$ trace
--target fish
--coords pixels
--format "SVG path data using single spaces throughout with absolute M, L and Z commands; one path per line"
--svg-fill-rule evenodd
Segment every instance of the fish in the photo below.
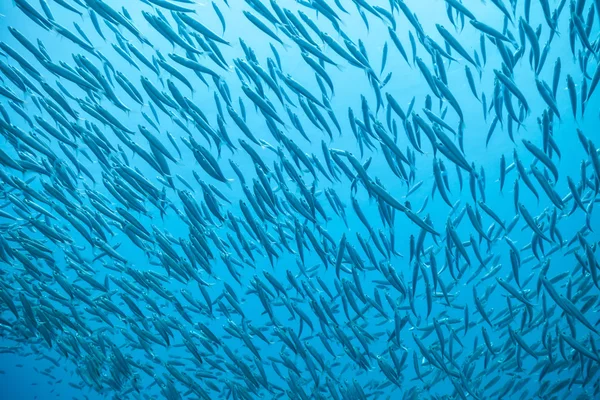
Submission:
M 492 9 L 455 0 L 422 3 L 353 1 L 354 6 L 321 0 L 286 2 L 247 0 L 235 7 L 227 1 L 155 0 L 119 4 L 103 0 L 17 0 L 6 6 L 0 41 L 0 233 L 0 326 L 4 367 L 0 382 L 27 369 L 22 397 L 48 396 L 83 398 L 256 399 L 579 398 L 597 398 L 599 261 L 597 205 L 600 188 L 600 161 L 594 113 L 598 108 L 598 1 L 549 4 L 547 0 L 516 5 L 494 0 Z

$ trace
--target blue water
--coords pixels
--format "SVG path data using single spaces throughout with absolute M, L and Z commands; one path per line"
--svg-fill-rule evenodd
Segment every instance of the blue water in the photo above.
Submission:
M 350 128 L 348 108 L 363 122 L 361 96 L 365 96 L 373 121 L 380 121 L 392 137 L 386 123 L 387 92 L 406 110 L 414 97 L 414 112 L 425 119 L 426 96 L 431 96 L 433 114 L 447 108 L 445 122 L 457 131 L 461 122 L 452 105 L 437 98 L 414 62 L 408 32 L 417 33 L 401 11 L 394 9 L 395 31 L 409 56 L 407 64 L 388 35 L 389 22 L 370 13 L 363 2 L 339 1 L 347 13 L 328 1 L 340 18 L 339 27 L 356 45 L 361 39 L 374 72 L 381 80 L 391 71 L 391 80 L 381 90 L 384 102 L 380 109 L 365 69 L 351 65 L 325 44 L 307 24 L 303 24 L 325 55 L 338 64 L 324 66 L 335 87 L 334 95 L 327 88 L 331 109 L 342 127 L 339 134 L 325 108 L 319 108 L 331 129 L 333 139 L 310 122 L 291 89 L 277 76 L 277 82 L 293 102 L 287 105 L 298 116 L 310 142 L 296 130 L 276 95 L 263 80 L 264 93 L 286 125 L 277 125 L 278 130 L 327 169 L 321 142 L 329 149 L 352 152 L 389 194 L 428 220 L 441 236 L 425 235 L 422 256 L 411 259 L 410 237 L 418 238 L 422 230 L 400 211 L 395 211 L 393 227 L 384 224 L 378 207 L 379 197 L 370 194 L 361 178 L 354 183 L 336 166 L 339 181 L 331 181 L 317 169 L 317 180 L 268 129 L 265 117 L 244 93 L 233 60 L 246 58 L 239 39 L 251 49 L 265 71 L 275 48 L 281 60 L 281 68 L 320 100 L 321 94 L 313 69 L 304 61 L 297 44 L 260 16 L 285 44 L 279 44 L 250 22 L 242 11 L 258 15 L 249 2 L 216 0 L 226 25 L 225 33 L 210 1 L 176 4 L 197 10 L 193 16 L 232 45 L 217 44 L 229 68 L 221 69 L 204 53 L 197 60 L 219 74 L 229 89 L 234 109 L 241 115 L 240 97 L 247 113 L 246 124 L 263 146 L 254 145 L 235 125 L 211 76 L 204 74 L 208 87 L 192 72 L 172 61 L 167 54 L 187 55 L 180 45 L 170 43 L 147 22 L 142 13 L 159 14 L 149 3 L 105 0 L 116 11 L 124 5 L 146 44 L 122 26 L 115 29 L 150 60 L 158 51 L 193 84 L 193 92 L 163 69 L 158 76 L 135 58 L 139 71 L 117 53 L 115 33 L 101 20 L 104 41 L 95 29 L 85 7 L 70 0 L 81 16 L 47 0 L 55 21 L 80 37 L 72 23 L 78 23 L 98 53 L 111 63 L 113 70 L 103 68 L 101 59 L 53 31 L 44 30 L 11 1 L 0 2 L 0 38 L 33 65 L 47 83 L 60 92 L 59 81 L 75 99 L 89 99 L 89 93 L 50 72 L 17 41 L 7 28 L 14 27 L 35 45 L 40 40 L 53 62 L 76 66 L 72 55 L 81 53 L 114 81 L 114 93 L 131 110 L 122 112 L 101 91 L 97 101 L 134 134 L 130 138 L 151 154 L 151 147 L 138 130 L 138 123 L 149 128 L 177 160 L 168 162 L 176 190 L 189 190 L 178 176 L 193 187 L 192 197 L 198 205 L 207 202 L 193 172 L 224 194 L 231 204 L 217 197 L 224 223 L 204 208 L 201 212 L 207 220 L 203 235 L 214 257 L 205 261 L 211 273 L 193 264 L 213 305 L 210 313 L 198 284 L 192 277 L 181 277 L 157 257 L 161 234 L 183 261 L 189 258 L 177 241 L 190 239 L 189 216 L 179 194 L 139 155 L 134 155 L 109 127 L 83 111 L 76 101 L 65 97 L 79 117 L 65 116 L 82 127 L 92 121 L 115 148 L 104 153 L 114 163 L 124 163 L 117 146 L 123 149 L 129 163 L 166 196 L 164 216 L 147 198 L 140 198 L 148 212 L 128 211 L 151 233 L 146 252 L 136 245 L 117 223 L 106 225 L 107 242 L 120 256 L 104 255 L 59 214 L 51 224 L 63 228 L 84 260 L 75 266 L 71 246 L 52 242 L 15 210 L 14 199 L 32 198 L 3 181 L 0 208 L 17 220 L 0 216 L 3 242 L 26 255 L 43 274 L 35 276 L 16 259 L 0 261 L 1 291 L 17 305 L 18 320 L 0 299 L 0 317 L 11 325 L 0 325 L 0 395 L 1 399 L 199 398 L 198 386 L 211 398 L 516 398 L 598 398 L 598 362 L 581 355 L 559 336 L 570 336 L 595 355 L 599 335 L 571 316 L 567 317 L 539 281 L 544 265 L 554 288 L 580 308 L 591 302 L 583 317 L 597 325 L 598 289 L 594 284 L 583 240 L 595 256 L 599 218 L 593 207 L 599 178 L 591 164 L 585 168 L 586 186 L 581 193 L 587 209 L 572 212 L 573 200 L 569 196 L 562 211 L 556 208 L 532 174 L 528 174 L 540 197 L 538 201 L 512 166 L 514 151 L 528 171 L 535 159 L 522 143 L 523 138 L 544 149 L 541 115 L 549 108 L 537 89 L 527 40 L 524 56 L 514 65 L 512 78 L 526 98 L 530 109 L 519 127 L 513 122 L 514 141 L 510 139 L 506 106 L 492 136 L 487 138 L 494 116 L 494 70 L 501 70 L 503 59 L 489 37 L 485 39 L 486 61 L 480 71 L 444 44 L 435 24 L 443 24 L 471 55 L 475 50 L 483 65 L 479 32 L 465 19 L 462 30 L 452 27 L 444 0 L 405 1 L 426 34 L 457 60 L 444 60 L 448 86 L 464 114 L 464 157 L 473 164 L 481 185 L 475 184 L 477 195 L 507 226 L 516 215 L 514 185 L 518 181 L 520 201 L 547 233 L 553 211 L 558 215 L 551 242 L 539 240 L 522 217 L 508 234 L 472 199 L 468 172 L 460 171 L 420 133 L 422 154 L 411 147 L 400 118 L 392 112 L 398 131 L 396 144 L 404 154 L 413 153 L 414 161 L 403 167 L 413 175 L 409 184 L 393 174 L 374 133 L 368 137 L 375 147 L 362 149 Z M 570 9 L 566 3 L 538 78 L 552 86 L 555 61 L 560 58 L 562 68 L 555 100 L 562 119 L 553 118 L 551 137 L 561 153 L 551 152 L 560 177 L 555 183 L 549 170 L 544 172 L 561 199 L 570 194 L 567 177 L 580 185 L 582 165 L 591 159 L 578 138 L 577 129 L 598 146 L 599 93 L 594 92 L 581 115 L 581 93 L 584 80 L 589 89 L 598 61 L 589 55 L 584 75 L 578 56 L 587 52 L 577 36 L 575 58 L 569 43 Z M 189 135 L 155 105 L 160 133 L 149 125 L 142 112 L 154 120 L 149 97 L 140 84 L 141 75 L 168 95 L 167 78 L 204 113 L 215 132 L 219 113 L 214 97 L 219 97 L 228 134 L 236 150 L 207 141 L 191 121 L 185 123 L 196 141 L 214 156 L 228 181 L 215 180 L 201 167 L 183 141 Z M 105 196 L 112 211 L 124 206 L 110 193 L 102 177 L 114 182 L 115 170 L 104 170 L 89 146 L 79 137 L 76 158 L 95 178 L 95 184 L 65 157 L 55 137 L 42 142 L 75 173 L 70 201 L 91 211 L 90 190 Z M 282 244 L 276 223 L 258 219 L 229 160 L 238 165 L 252 194 L 260 184 L 253 161 L 237 140 L 246 140 L 270 170 L 266 178 L 281 206 L 276 217 L 293 253 Z M 303 193 L 282 166 L 282 153 L 324 209 L 327 219 L 317 212 L 315 224 L 289 206 L 275 170 L 280 167 L 291 195 L 304 200 Z M 243 249 L 239 255 L 227 235 L 241 248 L 229 218 L 246 221 L 239 200 L 244 201 L 278 255 L 271 263 L 263 245 L 240 225 L 252 247 L 253 262 Z M 484 230 L 494 224 L 491 247 L 481 239 L 465 213 L 455 230 L 470 259 L 470 266 L 447 238 L 447 222 L 462 214 L 467 203 L 479 212 Z M 48 175 L 1 166 L 3 173 L 31 182 L 31 189 L 48 198 L 41 181 L 63 187 L 55 165 Z M 522 303 L 497 283 L 497 276 L 516 289 L 507 237 L 515 243 L 522 263 L 518 269 L 522 293 L 531 304 L 531 319 Z M 465 1 L 465 6 L 482 22 L 503 32 L 504 14 L 491 2 Z M 300 2 L 276 2 L 296 15 L 303 11 L 319 28 L 343 45 L 343 37 L 324 16 Z M 33 104 L 38 95 L 22 90 L 3 74 L 3 85 L 16 94 L 29 118 L 39 116 L 57 128 L 50 115 Z M 377 236 L 380 229 L 398 254 L 381 254 L 352 206 L 353 196 Z M 295 220 L 316 237 L 328 260 L 325 266 L 305 232 L 304 262 L 297 253 Z M 540 46 L 543 50 L 550 33 L 540 2 L 531 3 L 530 24 L 534 30 L 541 26 Z M 341 273 L 336 277 L 337 247 L 343 234 L 362 261 L 363 270 L 346 255 Z M 451 208 L 439 197 L 432 166 L 436 157 L 444 162 Z M 50 263 L 25 250 L 18 232 L 38 240 L 51 251 Z M 39 330 L 28 328 L 22 297 L 32 306 L 38 325 L 52 326 L 51 347 Z M 133 279 L 136 273 L 157 273 L 169 300 Z M 143 96 L 144 106 L 135 103 L 115 81 L 114 70 L 123 74 Z M 430 254 L 436 259 L 438 278 L 448 290 L 449 306 L 438 284 L 428 312 L 427 293 L 434 285 Z M 336 316 L 321 323 L 310 297 L 324 297 Z M 33 130 L 2 96 L 1 101 L 13 125 L 28 133 Z M 56 276 L 87 291 L 92 304 L 70 297 Z M 506 27 L 519 42 L 519 18 L 524 16 L 524 3 L 518 2 Z M 346 221 L 337 216 L 324 191 L 333 190 L 345 205 Z M 410 292 L 407 297 L 387 280 L 382 268 L 393 269 Z M 140 338 L 144 331 L 164 343 L 156 322 L 169 325 L 169 346 Z M 472 70 L 479 98 L 485 93 L 488 110 L 472 94 L 465 75 L 465 64 Z M 573 118 L 566 76 L 572 76 L 577 90 L 578 114 Z M 275 295 L 266 295 L 273 317 L 269 316 L 254 287 L 259 280 Z M 2 150 L 16 159 L 19 149 L 3 129 Z M 417 55 L 434 74 L 433 60 L 421 42 L 416 42 Z M 177 326 L 190 335 L 204 362 L 197 362 Z M 598 52 L 598 17 L 594 15 L 589 41 Z M 377 359 L 394 369 L 399 387 L 389 381 Z M 440 358 L 432 364 L 415 342 L 415 337 Z M 487 264 L 482 269 L 469 241 L 472 234 Z M 508 326 L 536 353 L 535 358 L 513 340 Z M 487 325 L 474 302 L 474 289 L 491 321 Z M 260 360 L 245 341 L 231 334 L 237 330 L 245 332 L 260 356 Z M 265 270 L 284 286 L 285 294 L 278 293 L 265 276 Z M 397 343 L 394 337 L 395 319 L 407 318 Z M 509 168 L 500 191 L 500 160 L 503 155 Z M 359 242 L 359 234 L 372 250 L 378 265 L 373 264 Z M 289 331 L 298 335 L 304 350 L 291 349 Z M 17 61 L 4 55 L 2 61 L 27 75 Z M 80 330 L 46 317 L 61 314 Z M 78 277 L 85 270 L 105 291 Z M 325 369 L 307 350 L 307 343 L 324 359 Z M 236 295 L 243 317 L 223 294 Z M 383 309 L 384 315 L 360 294 L 358 286 Z M 41 166 L 48 157 L 33 149 L 31 155 Z M 165 8 L 160 11 L 177 32 L 177 23 Z M 140 308 L 143 318 L 124 302 L 123 294 Z M 481 327 L 485 327 L 495 352 L 486 347 Z M 382 51 L 387 42 L 387 63 L 381 75 Z M 113 303 L 123 314 L 105 309 L 100 302 Z M 185 289 L 201 307 L 194 307 L 181 292 Z M 353 345 L 349 351 L 336 332 L 341 332 Z M 219 343 L 213 342 L 197 323 L 214 333 Z M 47 223 L 40 213 L 30 210 L 29 217 Z M 270 344 L 251 331 L 249 325 L 263 332 Z M 236 260 L 232 271 L 222 259 L 228 256 Z M 442 327 L 444 356 L 435 326 Z M 368 2 L 389 11 L 390 2 Z M 167 131 L 175 138 L 181 157 L 168 139 Z M 45 290 L 47 286 L 67 300 L 61 301 Z M 584 3 L 583 24 L 593 2 Z M 357 303 L 361 316 L 347 302 L 349 296 Z M 404 362 L 397 370 L 390 352 Z M 552 336 L 551 357 L 546 347 L 547 336 Z M 29 4 L 42 14 L 41 4 L 32 0 Z M 295 276 L 300 292 L 289 281 L 288 274 Z M 339 156 L 348 168 L 357 173 L 344 155 Z M 117 368 L 121 354 L 128 371 Z M 512 104 L 519 115 L 519 101 L 512 95 Z M 300 313 L 310 318 L 313 328 L 303 321 Z M 325 347 L 319 335 L 325 337 L 333 353 Z M 500 321 L 513 312 L 510 324 Z M 465 305 L 470 323 L 465 330 Z M 546 363 L 553 367 L 540 377 Z M 550 1 L 552 13 L 560 4 Z M 583 270 L 573 252 L 586 264 Z M 369 20 L 367 28 L 358 10 Z M 129 282 L 129 295 L 121 282 Z

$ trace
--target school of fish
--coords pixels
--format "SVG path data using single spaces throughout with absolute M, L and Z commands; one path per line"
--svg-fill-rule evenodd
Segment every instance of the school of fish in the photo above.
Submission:
M 3 20 L 0 48 L 0 351 L 35 360 L 35 370 L 53 385 L 67 379 L 77 399 L 431 399 L 598 399 L 600 394 L 598 216 L 592 213 L 600 197 L 600 89 L 600 0 L 491 0 L 484 4 L 470 0 L 423 0 L 424 6 L 442 10 L 443 20 L 421 24 L 428 16 L 403 0 L 215 0 L 209 3 L 192 0 L 12 0 L 7 6 L 24 18 Z M 383 45 L 375 49 L 363 34 L 374 31 Z M 61 397 L 53 388 L 44 398 Z

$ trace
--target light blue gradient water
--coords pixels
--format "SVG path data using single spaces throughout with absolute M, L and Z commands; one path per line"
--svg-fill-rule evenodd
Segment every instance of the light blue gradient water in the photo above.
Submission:
M 464 348 L 455 361 L 465 366 L 476 339 L 482 347 L 481 319 L 473 303 L 473 285 L 480 297 L 497 282 L 493 279 L 468 281 L 477 268 L 475 262 L 456 283 L 445 269 L 441 276 L 451 292 L 453 307 L 448 307 L 442 297 L 435 297 L 431 315 L 426 319 L 425 286 L 421 278 L 417 284 L 414 316 L 406 300 L 399 305 L 402 315 L 409 313 L 412 319 L 401 334 L 403 348 L 410 353 L 403 371 L 403 391 L 390 386 L 377 391 L 370 383 L 387 381 L 372 357 L 370 371 L 360 370 L 334 339 L 330 341 L 338 357 L 333 359 L 305 323 L 303 337 L 325 357 L 341 383 L 356 380 L 372 398 L 399 398 L 416 386 L 424 398 L 453 394 L 450 380 L 432 381 L 433 373 L 422 382 L 416 378 L 412 362 L 413 351 L 423 360 L 412 336 L 437 318 L 463 318 L 462 306 L 468 304 L 473 325 L 463 337 L 462 323 L 456 324 Z M 534 159 L 520 141 L 525 138 L 542 148 L 542 133 L 537 121 L 546 107 L 536 88 L 533 73 L 528 61 L 529 49 L 514 69 L 514 80 L 527 98 L 531 110 L 522 127 L 514 127 L 514 144 L 509 138 L 506 125 L 498 125 L 488 144 L 486 139 L 494 111 L 484 118 L 481 103 L 472 96 L 465 77 L 463 60 L 446 64 L 449 86 L 464 112 L 464 152 L 467 160 L 485 172 L 485 201 L 507 224 L 516 214 L 513 204 L 513 183 L 518 175 L 509 171 L 503 192 L 499 192 L 500 158 L 503 154 L 510 165 L 515 148 L 527 168 Z M 13 333 L 0 336 L 0 399 L 122 398 L 108 386 L 100 393 L 84 385 L 77 373 L 82 361 L 48 348 L 40 337 L 15 340 Z M 563 119 L 554 121 L 553 136 L 563 156 L 552 158 L 561 175 L 554 189 L 563 197 L 568 193 L 567 176 L 579 183 L 581 161 L 589 159 L 577 137 L 576 128 L 598 144 L 599 93 L 595 93 L 587 104 L 585 116 L 573 119 L 565 78 L 569 73 L 578 85 L 584 77 L 569 48 L 568 4 L 559 22 L 558 32 L 539 77 L 551 85 L 555 60 L 560 57 L 563 67 L 556 101 Z M 281 147 L 269 132 L 263 117 L 243 94 L 231 60 L 244 56 L 238 40 L 242 38 L 265 68 L 273 43 L 281 56 L 282 70 L 317 95 L 320 91 L 311 68 L 305 64 L 296 45 L 280 33 L 286 45 L 281 47 L 251 24 L 242 13 L 250 7 L 240 0 L 229 0 L 230 7 L 219 1 L 227 26 L 223 37 L 233 44 L 219 47 L 232 69 L 219 72 L 229 86 L 236 110 L 238 97 L 243 98 L 248 115 L 247 123 L 255 135 L 276 147 Z M 215 275 L 200 274 L 211 284 L 209 292 L 213 301 L 223 292 L 223 282 L 233 286 L 239 296 L 247 319 L 256 327 L 265 327 L 271 346 L 254 337 L 254 344 L 259 347 L 269 382 L 287 389 L 289 385 L 274 372 L 269 357 L 277 359 L 284 345 L 273 333 L 258 297 L 250 291 L 250 281 L 266 270 L 283 282 L 291 298 L 310 316 L 317 333 L 321 328 L 307 301 L 288 285 L 285 272 L 289 270 L 303 280 L 296 255 L 283 251 L 272 267 L 266 257 L 257 256 L 255 266 L 241 269 L 241 285 L 236 282 L 218 256 L 210 263 Z M 361 153 L 348 123 L 348 107 L 359 117 L 363 94 L 376 118 L 385 122 L 385 107 L 376 112 L 376 100 L 364 71 L 345 63 L 327 46 L 321 47 L 341 65 L 327 68 L 336 88 L 330 104 L 342 127 L 341 136 L 334 129 L 333 141 L 311 124 L 298 106 L 295 110 L 312 142 L 305 141 L 289 123 L 284 133 L 309 154 L 314 153 L 324 163 L 320 142 L 325 139 L 328 147 L 350 151 L 358 157 Z M 393 78 L 382 91 L 392 94 L 405 111 L 412 98 L 416 98 L 414 111 L 419 114 L 431 92 L 418 68 L 405 62 L 389 38 L 386 24 L 368 13 L 369 30 L 365 26 L 352 1 L 341 2 L 351 14 L 342 14 L 341 28 L 355 41 L 362 40 L 377 74 L 385 41 L 390 46 L 385 73 L 393 71 Z M 208 178 L 180 139 L 188 135 L 159 111 L 161 139 L 168 147 L 167 131 L 177 138 L 184 157 L 170 168 L 195 187 L 197 201 L 202 201 L 201 188 L 195 183 L 194 170 L 224 193 L 234 205 L 223 208 L 241 217 L 238 202 L 246 197 L 227 159 L 235 160 L 250 183 L 256 176 L 251 158 L 240 148 L 234 153 L 223 146 L 218 161 L 227 178 L 234 179 L 229 186 Z M 42 30 L 9 1 L 0 2 L 0 39 L 20 51 L 52 86 L 58 78 L 43 68 L 7 31 L 14 26 L 32 41 L 41 40 L 55 63 L 62 60 L 73 65 L 72 55 L 84 51 L 55 33 Z M 331 220 L 318 222 L 337 242 L 344 232 L 366 261 L 356 238 L 356 232 L 367 238 L 369 233 L 352 210 L 349 179 L 333 184 L 321 175 L 315 186 Z M 165 91 L 156 75 L 140 63 L 141 74 L 112 49 L 113 35 L 103 24 L 106 42 L 96 33 L 86 12 L 80 17 L 49 1 L 55 19 L 70 30 L 76 21 L 100 52 L 141 91 L 140 74 Z M 443 232 L 451 211 L 436 192 L 432 196 L 434 153 L 422 134 L 424 155 L 417 154 L 414 171 L 422 186 L 407 199 L 417 211 L 429 197 L 423 216 L 428 215 L 438 231 Z M 468 22 L 460 33 L 451 29 L 444 0 L 405 1 L 417 16 L 428 36 L 443 44 L 434 24 L 447 26 L 468 51 L 479 50 L 480 35 Z M 167 372 L 141 349 L 132 347 L 125 334 L 134 335 L 127 323 L 111 316 L 113 327 L 85 312 L 86 304 L 73 302 L 93 330 L 104 330 L 104 337 L 137 362 L 153 364 L 159 377 Z M 483 356 L 472 363 L 479 380 L 470 383 L 480 391 L 493 375 L 502 377 L 492 390 L 478 392 L 485 399 L 511 379 L 532 378 L 524 384 L 532 397 L 539 388 L 538 373 L 529 373 L 538 361 L 521 351 L 522 371 L 498 369 L 486 377 Z M 395 224 L 395 247 L 404 257 L 393 256 L 390 262 L 409 287 L 412 283 L 412 267 L 409 263 L 409 236 L 419 236 L 419 229 L 398 211 Z M 142 2 L 107 0 L 116 10 L 125 5 L 140 32 L 165 56 L 171 52 L 185 54 L 158 34 L 140 14 L 153 8 Z M 364 315 L 365 330 L 375 337 L 368 347 L 371 353 L 387 359 L 388 335 L 394 330 L 393 311 L 384 299 L 389 321 L 383 320 L 373 308 Z M 409 188 L 392 173 L 381 151 L 366 150 L 362 162 L 372 157 L 368 173 L 373 178 L 379 178 L 393 197 L 404 200 Z M 224 331 L 228 318 L 215 311 L 215 317 L 189 312 L 193 320 L 207 325 L 233 350 L 246 358 L 256 374 L 252 355 L 243 342 Z M 116 227 L 110 241 L 136 270 L 165 272 L 162 266 L 156 265 Z M 194 93 L 178 83 L 179 89 L 199 107 L 216 127 L 215 86 L 209 78 L 209 89 L 192 74 L 180 69 L 194 83 Z M 186 367 L 177 367 L 193 377 L 197 372 L 216 373 L 205 362 L 201 367 L 185 359 L 190 357 L 178 334 L 168 349 L 152 344 L 154 359 L 163 362 L 181 357 Z M 153 207 L 149 215 L 135 214 L 146 227 L 154 226 L 176 237 L 188 237 L 188 227 L 171 209 L 163 219 Z M 486 64 L 479 77 L 473 68 L 479 93 L 486 93 L 489 107 L 493 92 L 494 70 L 500 68 L 502 58 L 488 39 Z M 151 114 L 148 106 L 137 106 L 117 85 L 115 92 L 132 110 L 126 114 L 103 99 L 102 104 L 133 131 L 138 124 L 147 125 L 140 112 Z M 468 176 L 464 171 L 462 192 L 454 165 L 445 159 L 452 202 L 472 203 Z M 483 22 L 501 30 L 502 14 L 490 2 L 468 1 L 464 3 Z M 373 298 L 375 288 L 397 300 L 401 296 L 393 287 L 378 284 L 385 277 L 374 269 L 360 273 L 363 290 Z M 553 205 L 535 182 L 542 200 L 538 201 L 521 182 L 519 199 L 535 217 Z M 359 183 L 356 198 L 375 230 L 383 228 L 376 203 Z M 580 209 L 557 223 L 563 238 L 570 241 L 585 223 L 585 215 Z M 563 249 L 552 254 L 549 278 L 575 269 L 577 261 Z M 326 270 L 316 253 L 305 248 L 305 268 L 320 265 L 316 273 L 335 293 L 333 265 Z M 163 398 L 157 386 L 147 374 L 138 370 L 140 394 L 131 391 L 123 397 Z M 509 280 L 511 273 L 508 245 L 501 240 L 490 249 L 502 267 L 497 276 Z M 329 207 L 321 191 L 329 186 L 346 203 L 347 226 Z M 541 261 L 535 260 L 521 265 L 520 276 L 526 290 L 535 291 Z M 343 40 L 323 17 L 292 1 L 281 1 L 279 6 L 304 10 L 322 30 L 339 41 Z M 194 281 L 184 284 L 172 278 L 164 286 L 187 306 L 179 291 L 185 287 L 200 303 L 205 303 Z M 209 1 L 199 5 L 195 17 L 220 34 L 221 27 Z M 484 307 L 493 316 L 507 308 L 506 292 L 497 286 Z M 509 236 L 522 249 L 532 240 L 531 230 L 521 220 Z M 23 274 L 21 266 L 2 264 L 2 280 L 17 293 L 21 289 L 11 276 Z M 397 33 L 410 57 L 409 21 L 396 11 Z M 298 331 L 298 317 L 292 319 L 286 307 L 276 302 L 275 315 L 282 325 Z M 91 263 L 97 281 L 128 276 L 96 262 Z M 107 196 L 111 195 L 101 184 L 101 167 L 80 157 L 99 183 L 94 186 L 84 175 L 80 179 Z M 154 169 L 127 150 L 131 163 L 160 188 Z M 303 373 L 299 382 L 309 394 L 315 388 L 301 358 L 285 350 Z M 542 24 L 543 39 L 549 33 L 538 1 L 532 3 L 531 26 Z M 78 282 L 76 273 L 65 265 L 62 248 L 54 246 L 55 261 L 72 282 Z M 486 327 L 497 349 L 510 340 L 507 330 Z M 576 375 L 575 365 L 545 375 L 553 383 Z M 268 167 L 279 161 L 272 148 L 253 146 Z M 170 316 L 188 325 L 170 303 L 157 297 L 165 319 Z M 594 393 L 594 387 L 576 385 L 556 398 L 573 398 L 582 392 Z M 466 216 L 457 231 L 464 243 L 474 232 Z M 150 58 L 154 52 L 122 29 L 124 35 Z M 222 389 L 226 380 L 240 380 L 231 373 L 220 373 L 213 382 Z M 539 344 L 541 325 L 524 336 L 531 345 Z M 230 119 L 227 130 L 234 143 L 243 136 Z M 93 254 L 84 239 L 72 228 L 72 238 L 86 248 L 90 262 Z M 551 317 L 566 334 L 568 326 L 555 308 Z M 39 115 L 28 94 L 19 93 L 32 115 Z M 399 122 L 398 147 L 404 151 L 409 145 Z M 265 84 L 265 90 L 281 116 L 286 112 Z M 76 97 L 85 97 L 85 93 L 71 83 L 61 81 Z M 430 57 L 419 43 L 417 52 L 433 72 Z M 456 129 L 459 121 L 451 107 L 445 120 Z M 24 119 L 11 112 L 12 123 L 29 131 Z M 346 322 L 340 299 L 335 299 L 338 320 Z M 586 315 L 593 325 L 598 319 L 596 303 Z M 115 293 L 110 299 L 128 314 L 129 310 Z M 553 285 L 564 294 L 569 276 Z M 435 331 L 422 340 L 429 346 L 437 342 Z M 169 188 L 167 197 L 181 208 L 177 194 Z M 536 317 L 542 312 L 541 299 L 533 298 Z M 140 306 L 149 319 L 155 315 L 141 299 Z M 109 128 L 101 128 L 112 143 L 119 143 Z M 224 240 L 229 229 L 216 227 L 214 232 Z M 579 341 L 583 341 L 588 332 L 578 323 Z M 588 243 L 599 242 L 596 230 L 587 236 Z M 600 226 L 597 211 L 591 218 L 593 228 Z M 494 221 L 482 213 L 485 229 Z M 231 319 L 240 326 L 243 319 L 234 312 Z M 598 23 L 596 19 L 590 38 L 597 38 Z M 589 75 L 595 70 L 596 61 L 590 57 Z M 445 264 L 443 250 L 437 256 L 439 266 Z M 521 313 L 512 325 L 515 330 L 521 325 Z M 524 248 L 520 257 L 525 260 L 532 252 Z M 437 114 L 440 102 L 434 96 L 433 109 Z M 501 356 L 491 358 L 490 363 L 504 363 Z M 211 392 L 215 399 L 226 395 L 226 388 L 221 393 Z M 306 183 L 313 184 L 309 173 L 303 173 Z M 522 15 L 523 4 L 517 3 L 517 16 Z M 139 132 L 135 139 L 147 148 Z M 183 385 L 174 380 L 185 399 Z M 389 8 L 387 2 L 376 2 L 380 7 Z M 435 245 L 429 236 L 425 247 Z M 264 399 L 273 396 L 261 389 Z M 598 296 L 595 286 L 588 295 Z M 121 291 L 113 283 L 109 291 Z M 228 360 L 218 347 L 216 353 Z M 509 25 L 516 37 L 519 30 Z M 55 142 L 50 147 L 60 154 Z M 462 347 L 454 343 L 455 354 Z M 4 318 L 11 313 L 2 308 Z M 431 368 L 421 365 L 421 373 Z M 313 223 L 307 226 L 317 234 Z M 561 358 L 555 347 L 554 358 Z M 177 188 L 186 188 L 176 180 Z M 548 307 L 555 305 L 548 297 Z M 346 273 L 341 278 L 352 280 Z M 597 385 L 596 372 L 592 382 Z

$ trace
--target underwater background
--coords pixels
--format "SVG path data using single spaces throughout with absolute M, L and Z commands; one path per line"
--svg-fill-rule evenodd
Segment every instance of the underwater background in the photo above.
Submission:
M 600 14 L 599 1 L 348 1 L 224 1 L 13 0 L 0 2 L 0 173 L 0 399 L 200 398 L 380 399 L 531 399 L 600 398 L 598 350 L 598 212 L 593 212 L 600 187 L 598 62 Z

